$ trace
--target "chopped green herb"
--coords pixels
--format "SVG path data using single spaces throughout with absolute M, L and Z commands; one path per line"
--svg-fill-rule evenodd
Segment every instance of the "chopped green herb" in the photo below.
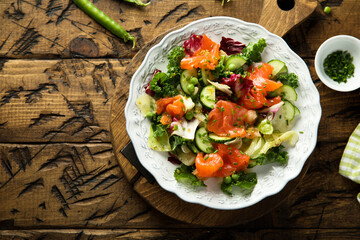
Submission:
M 350 53 L 346 52 L 348 51 L 343 51 L 339 50 L 332 53 L 327 56 L 324 61 L 324 70 L 325 72 L 330 78 L 339 83 L 343 82 L 346 83 L 348 78 L 354 76 L 354 72 L 355 68 L 353 63 L 353 58 Z

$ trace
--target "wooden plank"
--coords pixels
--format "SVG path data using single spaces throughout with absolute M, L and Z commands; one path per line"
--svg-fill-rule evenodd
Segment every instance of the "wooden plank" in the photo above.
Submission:
M 0 32 L 0 56 L 12 58 L 67 57 L 77 56 L 94 57 L 115 57 L 128 58 L 134 56 L 137 50 L 156 36 L 180 24 L 193 21 L 200 18 L 219 15 L 235 16 L 250 22 L 256 22 L 261 11 L 261 0 L 251 1 L 233 1 L 221 8 L 221 1 L 205 0 L 207 1 L 195 0 L 183 2 L 169 0 L 159 1 L 153 1 L 148 7 L 137 7 L 122 1 L 111 0 L 107 1 L 95 1 L 95 5 L 120 24 L 137 39 L 137 48 L 133 49 L 131 43 L 126 44 L 120 39 L 116 37 L 102 27 L 80 10 L 69 0 L 46 0 L 42 1 L 30 0 L 7 0 L 0 3 L 0 12 L 4 12 L 3 26 L 8 26 Z M 252 11 L 248 11 L 251 7 Z
M 136 195 L 123 175 L 115 158 L 110 144 L 58 144 L 40 145 L 0 144 L 0 229 L 57 227 L 64 228 L 74 227 L 101 228 L 109 228 L 130 226 L 135 227 L 145 226 L 150 227 L 158 227 L 168 223 L 170 227 L 175 221 L 171 220 L 165 216 L 155 212 Z
M 0 144 L 0 229 L 53 227 L 70 228 L 78 227 L 83 228 L 185 228 L 198 226 L 185 224 L 171 219 L 153 209 L 147 204 L 134 192 L 117 164 L 110 144 L 38 144 L 34 145 L 18 144 Z M 271 228 L 285 229 L 292 228 L 351 228 L 360 229 L 358 218 L 360 211 L 355 195 L 359 192 L 358 185 L 343 177 L 338 174 L 338 165 L 345 143 L 321 143 L 312 156 L 311 165 L 307 173 L 300 183 L 276 209 L 254 221 L 239 226 L 246 228 L 258 229 Z M 173 207 L 178 206 L 176 201 L 171 203 Z M 187 212 L 184 208 L 184 217 Z M 137 183 L 141 188 L 142 183 Z
M 0 57 L 17 58 L 43 58 L 83 56 L 88 57 L 115 57 L 128 58 L 134 56 L 138 49 L 158 35 L 180 24 L 187 23 L 202 18 L 212 16 L 232 16 L 250 22 L 259 22 L 262 1 L 230 1 L 221 8 L 221 1 L 205 0 L 194 0 L 183 2 L 169 0 L 153 1 L 149 6 L 142 8 L 136 7 L 130 4 L 115 0 L 107 1 L 95 1 L 95 5 L 121 24 L 128 31 L 137 38 L 137 48 L 131 50 L 131 43 L 124 44 L 122 40 L 114 36 L 87 16 L 69 0 L 46 0 L 42 1 L 32 0 L 8 0 L 0 2 L 0 10 L 5 13 L 3 19 L 2 31 L 0 31 Z M 309 19 L 291 31 L 285 38 L 291 47 L 303 57 L 313 57 L 317 49 L 324 40 L 334 35 L 345 34 L 360 38 L 360 28 L 354 28 L 360 20 L 357 14 L 360 10 L 360 6 L 356 0 L 348 0 L 344 1 L 336 0 L 326 4 L 332 7 L 332 15 L 324 14 L 320 5 Z
M 74 59 L 63 59 L 61 60 L 10 60 L 5 63 L 0 73 L 0 142 L 110 142 L 109 129 L 109 120 L 111 100 L 119 74 L 121 74 L 128 61 L 103 59 L 94 60 Z
M 16 239 L 27 239 L 31 240 L 36 239 L 55 239 L 76 239 L 80 240 L 87 239 L 106 239 L 154 239 L 158 240 L 173 239 L 183 240 L 192 239 L 232 239 L 234 240 L 247 239 L 251 240 L 260 239 L 268 240 L 273 239 L 288 239 L 299 240 L 306 239 L 329 240 L 343 239 L 344 240 L 353 240 L 360 239 L 358 229 L 273 229 L 269 229 L 250 231 L 239 229 L 155 229 L 128 229 L 99 230 L 95 229 L 62 229 L 26 230 L 6 230 L 0 231 L 0 237 L 5 240 Z
M 335 142 L 319 143 L 311 156 L 311 164 L 307 173 L 303 179 L 287 199 L 276 211 L 272 212 L 273 217 L 272 222 L 273 226 L 281 228 L 290 228 L 301 225 L 304 228 L 340 228 L 343 226 L 360 229 L 360 222 L 354 219 L 360 214 L 359 204 L 356 199 L 359 189 L 359 185 L 343 177 L 338 173 L 340 160 L 346 144 L 346 142 Z
M 124 225 L 129 222 L 147 218 L 148 208 L 132 191 L 121 171 L 114 157 L 110 144 L 80 144 L 76 145 L 62 144 L 40 145 L 25 145 L 4 144 L 0 146 L 1 159 L 0 176 L 0 228 L 57 226 L 90 227 L 104 226 L 112 227 Z

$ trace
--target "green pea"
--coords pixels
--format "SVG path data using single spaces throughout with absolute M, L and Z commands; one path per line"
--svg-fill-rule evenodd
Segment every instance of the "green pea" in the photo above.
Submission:
M 187 112 L 185 116 L 186 119 L 189 120 L 189 121 L 193 119 L 193 117 L 194 117 L 192 112 Z
M 230 64 L 229 63 L 228 70 L 232 71 L 236 70 L 236 65 L 234 64 Z
M 194 84 L 190 84 L 187 86 L 187 90 L 191 93 L 193 93 L 195 91 L 195 87 Z
M 224 178 L 224 182 L 227 184 L 231 183 L 232 182 L 232 178 L 229 176 L 228 176 Z
M 237 181 L 239 178 L 240 177 L 239 174 L 234 173 L 232 176 L 232 179 L 235 181 Z
M 324 13 L 329 14 L 331 13 L 331 8 L 327 6 L 324 8 Z
M 192 85 L 197 85 L 198 83 L 198 79 L 195 77 L 193 77 L 190 79 L 190 83 L 194 84 Z

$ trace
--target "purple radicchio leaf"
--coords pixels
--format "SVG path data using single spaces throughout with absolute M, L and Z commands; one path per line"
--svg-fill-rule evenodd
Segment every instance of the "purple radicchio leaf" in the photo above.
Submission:
M 161 70 L 157 69 L 155 69 L 150 81 L 149 82 L 147 85 L 146 87 L 145 85 L 145 93 L 153 97 L 155 94 L 155 92 L 154 91 L 150 89 L 150 84 L 155 75 L 159 72 L 161 72 Z
M 233 92 L 234 92 L 237 97 L 240 97 L 241 95 L 242 90 L 245 86 L 244 82 L 242 78 L 241 74 L 233 74 L 229 77 L 231 78 L 223 78 L 221 83 L 226 85 L 230 86 Z
M 192 34 L 189 39 L 185 41 L 183 45 L 185 52 L 185 54 L 189 56 L 193 56 L 194 53 L 199 49 L 200 49 L 201 45 L 201 41 L 203 37 L 204 36 Z
M 232 55 L 243 52 L 242 51 L 242 49 L 246 47 L 246 45 L 231 38 L 228 38 L 222 37 L 222 39 L 220 43 L 220 50 L 223 50 L 226 54 L 231 55 Z
M 173 154 L 169 152 L 168 161 L 172 163 L 172 164 L 179 165 L 181 164 L 181 162 L 176 155 Z

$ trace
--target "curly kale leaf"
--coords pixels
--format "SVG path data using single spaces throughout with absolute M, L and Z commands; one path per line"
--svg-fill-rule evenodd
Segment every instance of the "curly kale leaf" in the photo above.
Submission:
M 256 43 L 251 42 L 243 49 L 242 50 L 242 55 L 247 59 L 247 63 L 250 65 L 254 62 L 258 62 L 262 61 L 261 53 L 262 53 L 264 49 L 267 45 L 265 40 L 266 39 L 262 38 Z
M 223 55 L 219 57 L 221 58 L 220 59 L 214 70 L 212 70 L 212 73 L 216 79 L 220 79 L 228 77 L 232 74 L 228 73 L 230 72 L 226 70 L 224 62 L 225 62 L 226 57 L 227 56 Z
M 294 73 L 291 73 L 287 74 L 280 74 L 277 78 L 276 80 L 281 82 L 285 85 L 288 85 L 294 88 L 295 90 L 298 86 L 298 76 Z
M 233 194 L 233 186 L 235 186 L 248 191 L 252 191 L 255 186 L 257 183 L 257 177 L 255 172 L 245 173 L 247 172 L 242 172 L 238 173 L 234 173 L 238 176 L 236 179 L 232 177 L 232 181 L 228 183 L 227 184 L 224 180 L 221 185 L 221 190 L 225 193 L 231 195 Z
M 281 145 L 280 146 L 272 148 L 265 154 L 261 154 L 257 157 L 255 159 L 251 159 L 251 160 L 248 167 L 253 167 L 257 165 L 263 165 L 267 164 L 274 163 L 286 164 L 288 160 L 287 152 L 283 150 L 281 150 L 285 147 Z
M 194 166 L 191 166 L 181 165 L 179 168 L 175 169 L 174 174 L 175 179 L 179 182 L 185 184 L 196 187 L 202 186 L 206 186 L 202 180 L 200 180 L 194 175 L 192 173 L 194 169 Z
M 176 150 L 174 149 L 178 146 L 180 146 L 186 143 L 187 141 L 186 139 L 176 135 L 172 135 L 169 140 L 170 141 L 171 149 L 174 150 Z
M 155 97 L 157 98 L 168 97 L 172 97 L 178 94 L 176 87 L 177 84 L 175 80 L 169 77 L 166 73 L 161 72 L 157 72 L 154 76 L 150 83 L 150 90 L 151 90 L 155 93 Z
M 181 73 L 182 71 L 180 65 L 180 63 L 181 59 L 185 57 L 185 53 L 184 48 L 180 46 L 177 46 L 173 48 L 167 56 L 167 58 L 169 62 L 167 66 L 168 70 L 168 75 L 169 73 L 170 78 L 175 78 L 173 77 L 180 78 Z

